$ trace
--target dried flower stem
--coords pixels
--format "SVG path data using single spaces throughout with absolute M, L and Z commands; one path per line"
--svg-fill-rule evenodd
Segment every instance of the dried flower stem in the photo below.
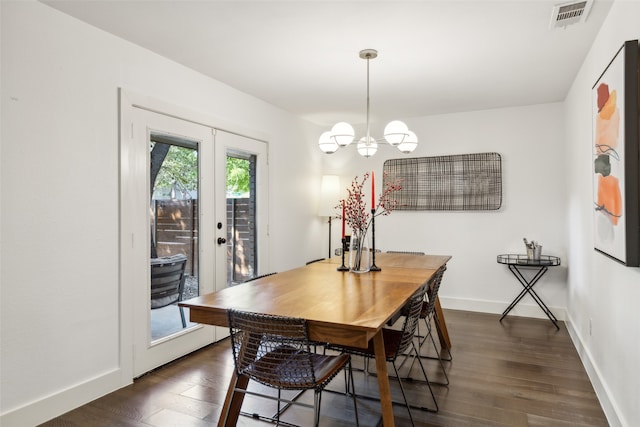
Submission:
M 360 182 L 357 175 L 347 189 L 348 195 L 345 201 L 345 221 L 352 231 L 352 239 L 356 239 L 358 244 L 362 246 L 366 234 L 373 218 L 382 215 L 390 215 L 393 210 L 397 207 L 397 201 L 391 197 L 394 192 L 401 190 L 402 186 L 400 181 L 391 181 L 387 180 L 387 174 L 384 175 L 384 186 L 383 191 L 378 198 L 376 207 L 373 211 L 367 207 L 366 198 L 363 192 L 364 185 L 369 178 L 369 173 L 365 173 Z M 342 201 L 335 208 L 339 211 L 338 218 L 341 218 Z M 355 263 L 360 264 L 360 260 L 358 258 Z

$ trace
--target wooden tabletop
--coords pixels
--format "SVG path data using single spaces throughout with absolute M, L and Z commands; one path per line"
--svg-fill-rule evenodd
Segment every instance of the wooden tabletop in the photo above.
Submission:
M 426 268 L 385 267 L 381 272 L 359 274 L 336 271 L 336 263 L 319 262 L 266 277 L 182 302 L 182 306 L 190 308 L 192 322 L 224 326 L 228 326 L 226 310 L 230 308 L 260 313 L 303 318 L 308 321 L 310 338 L 314 340 L 357 346 L 365 348 L 372 337 L 404 304 L 413 293 L 432 276 L 436 269 Z

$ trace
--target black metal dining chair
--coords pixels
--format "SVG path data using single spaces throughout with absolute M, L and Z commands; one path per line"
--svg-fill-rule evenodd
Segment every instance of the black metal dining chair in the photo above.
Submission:
M 278 406 L 274 421 L 279 426 L 281 411 L 280 402 L 286 402 L 288 406 L 294 404 L 314 408 L 314 426 L 319 424 L 322 391 L 341 370 L 347 368 L 352 391 L 354 387 L 350 358 L 348 354 L 326 355 L 311 352 L 307 326 L 305 319 L 254 313 L 230 309 L 228 313 L 232 349 L 236 373 L 235 391 L 277 400 Z M 267 386 L 277 389 L 277 398 L 237 388 L 237 378 L 242 375 Z M 282 399 L 281 390 L 314 390 L 314 406 L 297 401 Z M 359 427 L 356 397 L 352 393 L 356 422 Z
M 424 300 L 420 317 L 426 324 L 428 331 L 428 335 L 422 335 L 419 326 L 416 335 L 420 341 L 419 350 L 421 350 L 422 346 L 428 337 L 432 340 L 435 349 L 437 353 L 437 358 L 440 362 L 447 361 L 452 361 L 452 353 L 447 348 L 447 355 L 442 354 L 444 349 L 438 350 L 432 335 L 431 334 L 431 320 L 435 321 L 436 323 L 441 322 L 436 311 L 432 311 L 430 319 L 427 319 L 427 307 L 430 302 L 426 299 Z M 387 251 L 387 253 L 399 254 L 422 255 L 422 256 L 427 255 L 423 252 L 417 251 Z M 429 356 L 422 356 L 423 358 L 432 359 L 436 359 L 435 357 Z M 440 274 L 439 280 L 442 280 L 442 274 Z M 435 297 L 432 302 L 435 304 Z M 446 266 L 443 267 L 446 271 Z M 430 295 L 429 290 L 427 295 Z M 442 273 L 444 273 L 443 269 Z
M 426 327 L 426 333 L 422 334 L 418 323 L 416 334 L 418 341 L 417 354 L 419 358 L 432 359 L 437 360 L 443 375 L 445 381 L 431 381 L 432 384 L 445 385 L 449 385 L 449 379 L 443 361 L 448 359 L 442 359 L 442 350 L 438 348 L 432 333 L 432 324 L 435 320 L 436 313 L 435 306 L 435 302 L 437 298 L 443 275 L 446 270 L 446 266 L 442 266 L 433 276 L 427 284 L 426 294 L 426 298 L 422 303 L 420 311 L 419 319 L 423 321 Z M 429 341 L 432 345 L 436 356 L 423 355 L 422 348 Z M 414 360 L 410 366 L 413 367 Z M 409 372 L 412 372 L 410 367 Z

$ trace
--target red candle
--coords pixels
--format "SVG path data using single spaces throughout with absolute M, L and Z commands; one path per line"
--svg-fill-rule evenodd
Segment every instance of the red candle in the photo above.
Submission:
M 375 206 L 375 184 L 374 171 L 372 171 L 371 176 L 372 180 L 371 191 L 371 208 L 373 211 L 376 207 Z
M 346 201 L 342 200 L 342 239 L 345 239 L 345 202 Z

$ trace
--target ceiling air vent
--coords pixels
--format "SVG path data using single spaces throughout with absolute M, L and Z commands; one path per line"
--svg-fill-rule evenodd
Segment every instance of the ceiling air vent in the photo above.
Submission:
M 587 0 L 583 1 L 576 1 L 568 3 L 565 3 L 554 6 L 552 13 L 550 25 L 550 29 L 559 28 L 563 28 L 569 25 L 577 23 L 584 22 L 586 19 L 592 6 L 593 0 Z

